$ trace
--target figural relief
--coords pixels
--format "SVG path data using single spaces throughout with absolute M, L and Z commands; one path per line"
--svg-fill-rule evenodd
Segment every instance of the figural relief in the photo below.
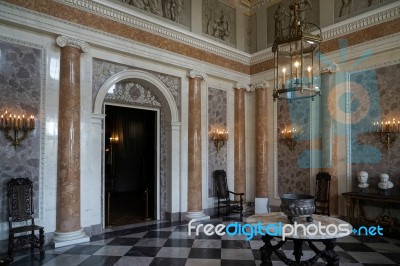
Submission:
M 162 16 L 166 18 L 175 22 L 179 22 L 182 12 L 184 9 L 184 4 L 183 0 L 162 0 L 161 2 L 158 0 L 120 0 L 125 3 L 126 3 L 135 7 L 152 13 L 156 15 Z

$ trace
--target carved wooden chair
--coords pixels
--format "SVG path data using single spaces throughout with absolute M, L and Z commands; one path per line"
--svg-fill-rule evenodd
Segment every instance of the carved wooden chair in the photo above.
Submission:
M 43 259 L 45 254 L 43 249 L 44 241 L 44 228 L 35 224 L 34 218 L 33 195 L 33 183 L 27 178 L 13 178 L 7 183 L 8 197 L 9 223 L 9 233 L 8 256 L 10 261 L 13 262 L 14 250 L 22 249 L 30 244 L 31 252 L 33 254 L 34 247 L 40 249 L 40 258 Z M 39 231 L 39 236 L 35 235 L 35 231 Z
M 316 177 L 315 190 L 315 214 L 327 215 L 330 216 L 330 188 L 331 176 L 329 173 L 325 172 L 319 172 Z
M 213 174 L 216 190 L 218 202 L 218 217 L 220 214 L 220 208 L 225 208 L 225 212 L 227 217 L 230 213 L 239 213 L 242 220 L 243 215 L 243 197 L 244 193 L 239 193 L 233 192 L 228 189 L 226 172 L 223 170 L 216 170 Z M 239 200 L 231 200 L 230 197 L 231 193 L 234 196 L 239 196 Z

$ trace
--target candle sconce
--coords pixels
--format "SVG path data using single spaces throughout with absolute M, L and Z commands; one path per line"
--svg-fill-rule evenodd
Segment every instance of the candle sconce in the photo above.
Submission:
M 293 151 L 297 143 L 297 140 L 301 132 L 297 129 L 293 128 L 291 129 L 285 129 L 281 131 L 281 135 L 280 140 L 282 142 L 288 147 L 290 151 Z
M 377 140 L 379 141 L 388 149 L 393 146 L 394 143 L 397 139 L 397 135 L 400 134 L 400 121 L 397 121 L 397 124 L 395 119 L 391 120 L 393 121 L 386 121 L 374 122 L 370 131 L 370 133 L 374 134 L 375 135 Z
M 210 137 L 213 142 L 214 142 L 214 146 L 216 147 L 217 152 L 219 152 L 222 146 L 224 146 L 225 143 L 228 139 L 228 133 L 226 130 L 222 129 L 215 129 L 211 131 L 210 132 Z
M 23 140 L 27 138 L 29 132 L 35 129 L 35 122 L 33 114 L 29 118 L 24 115 L 13 115 L 5 111 L 5 113 L 0 116 L 0 131 L 2 131 L 6 139 L 8 139 L 15 148 L 20 145 Z

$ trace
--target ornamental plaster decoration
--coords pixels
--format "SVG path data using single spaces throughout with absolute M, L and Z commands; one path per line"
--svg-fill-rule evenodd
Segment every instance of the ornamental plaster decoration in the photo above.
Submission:
M 191 70 L 189 74 L 189 77 L 192 78 L 198 78 L 198 77 L 202 79 L 207 83 L 208 77 L 208 75 L 204 72 L 199 71 L 195 70 Z
M 149 89 L 145 88 L 140 84 L 133 82 L 129 82 L 127 83 L 117 83 L 113 91 L 107 93 L 105 99 L 106 101 L 122 103 L 134 103 L 142 105 L 148 105 L 157 107 L 161 107 L 161 104 Z
M 70 46 L 80 49 L 84 52 L 89 52 L 90 48 L 89 44 L 84 41 L 72 37 L 61 35 L 57 37 L 56 40 L 57 45 L 61 47 Z
M 186 44 L 204 51 L 210 52 L 229 59 L 245 64 L 249 64 L 249 55 L 243 53 L 228 47 L 228 48 L 223 47 L 210 43 L 208 40 L 190 32 L 184 31 L 182 29 L 164 22 L 155 20 L 148 17 L 133 10 L 124 9 L 121 5 L 113 3 L 112 1 L 99 1 L 100 3 L 89 0 L 54 0 L 56 1 L 90 13 L 128 25 L 144 31 L 148 32 L 182 43 Z M 99 31 L 92 28 L 85 27 L 80 25 L 79 27 L 94 32 L 99 33 Z M 70 23 L 62 20 L 51 17 L 54 21 L 54 19 L 63 23 Z M 12 6 L 14 8 L 24 11 L 26 10 Z M 111 36 L 111 34 L 103 33 L 104 35 Z M 112 34 L 113 38 L 117 38 L 119 37 Z M 0 1 L 0 8 L 4 4 L 1 2 Z M 119 38 L 124 40 L 126 43 L 126 38 Z
M 93 86 L 92 91 L 93 99 L 93 103 L 95 102 L 95 98 L 100 88 L 104 83 L 107 79 L 116 74 L 124 71 L 129 70 L 140 69 L 135 67 L 110 62 L 99 59 L 93 59 Z M 162 73 L 151 71 L 145 71 L 153 75 L 160 80 L 171 93 L 177 106 L 179 113 L 180 111 L 180 106 L 181 102 L 180 97 L 181 85 L 179 77 L 169 75 Z
M 321 74 L 328 73 L 336 73 L 338 70 L 338 68 L 337 64 L 333 63 L 332 64 L 325 66 L 321 68 Z
M 249 92 L 250 91 L 252 90 L 251 85 L 252 84 L 247 84 L 240 82 L 238 82 L 235 87 L 235 89 L 244 89 Z
M 202 29 L 203 33 L 213 37 L 217 40 L 232 45 L 236 45 L 236 18 L 235 9 L 216 0 L 209 0 L 203 1 L 202 14 Z
M 270 85 L 268 81 L 264 81 L 256 84 L 251 84 L 251 87 L 254 89 L 252 90 L 259 89 L 266 89 L 270 88 Z
M 161 1 L 161 3 L 157 0 L 133 0 L 129 1 L 125 0 L 117 0 L 119 1 L 135 7 L 136 8 L 146 11 L 158 16 L 161 16 L 169 20 L 188 26 L 190 18 L 190 0 L 165 0 Z

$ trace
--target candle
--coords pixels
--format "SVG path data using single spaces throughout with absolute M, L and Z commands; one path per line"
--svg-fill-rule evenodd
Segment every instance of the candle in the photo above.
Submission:
M 298 70 L 300 63 L 297 61 L 295 61 L 294 65 L 296 69 L 296 80 L 298 77 Z
M 3 129 L 4 118 L 2 114 L 1 116 L 0 123 L 0 128 Z
M 21 120 L 20 116 L 18 116 L 16 126 L 17 124 L 16 129 L 19 129 L 21 126 Z
M 13 125 L 15 129 L 18 129 L 17 124 L 17 118 L 15 114 L 13 120 Z
M 285 66 L 282 70 L 283 74 L 283 83 L 285 83 L 285 79 L 287 79 L 285 77 L 286 69 Z
M 26 122 L 26 118 L 24 114 L 22 117 L 22 128 L 25 129 L 27 128 Z
M 35 116 L 31 115 L 30 120 L 30 128 L 33 129 L 34 129 L 35 125 L 34 117 Z
M 311 84 L 311 79 L 312 81 L 311 74 L 311 66 L 308 66 L 307 70 L 308 72 L 309 84 Z

